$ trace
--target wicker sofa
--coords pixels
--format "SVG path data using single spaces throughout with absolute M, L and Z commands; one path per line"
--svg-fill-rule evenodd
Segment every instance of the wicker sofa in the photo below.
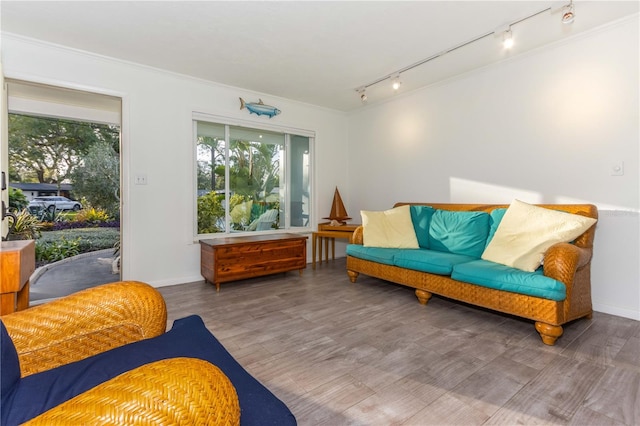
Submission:
M 555 300 L 459 281 L 448 276 L 411 269 L 351 255 L 347 246 L 347 272 L 351 282 L 355 283 L 360 273 L 413 288 L 420 303 L 425 305 L 433 294 L 532 320 L 543 342 L 548 345 L 553 345 L 563 332 L 562 325 L 579 318 L 592 316 L 592 308 L 590 284 L 590 268 L 595 230 L 594 225 L 571 243 L 558 243 L 549 248 L 544 255 L 543 274 L 565 284 L 567 297 L 562 300 Z M 491 212 L 497 209 L 507 209 L 509 205 L 428 203 L 397 203 L 394 207 L 407 205 L 431 207 L 450 211 Z M 589 204 L 563 205 L 555 204 L 539 206 L 594 218 L 597 218 L 597 208 Z M 350 244 L 363 245 L 363 227 L 361 226 L 352 235 Z
M 1 424 L 67 425 L 90 424 L 168 424 L 183 425 L 206 424 L 295 424 L 295 418 L 285 405 L 239 365 L 207 329 L 199 317 L 191 316 L 175 321 L 171 330 L 166 333 L 167 316 L 165 303 L 160 293 L 147 284 L 130 281 L 108 284 L 86 290 L 61 299 L 1 317 L 2 389 Z

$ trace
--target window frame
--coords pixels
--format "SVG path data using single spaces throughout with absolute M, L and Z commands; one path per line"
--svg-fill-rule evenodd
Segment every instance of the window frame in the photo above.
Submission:
M 308 233 L 312 231 L 312 224 L 315 220 L 314 207 L 315 202 L 314 189 L 315 140 L 316 136 L 315 131 L 308 130 L 289 126 L 258 122 L 199 112 L 192 112 L 192 142 L 191 146 L 193 163 L 192 171 L 193 187 L 193 235 L 196 242 L 203 239 L 220 238 L 235 236 L 245 236 L 258 234 L 281 233 L 291 232 L 298 233 Z M 229 141 L 230 127 L 241 127 L 258 131 L 268 131 L 282 133 L 285 141 L 283 159 L 285 184 L 283 201 L 286 209 L 282 228 L 263 231 L 230 231 L 230 214 L 229 203 L 225 203 L 225 232 L 198 234 L 198 180 L 197 176 L 198 164 L 197 152 L 198 140 L 197 123 L 200 121 L 225 126 L 225 195 L 230 193 Z M 309 182 L 309 216 L 306 226 L 291 226 L 291 189 L 290 157 L 291 143 L 291 135 L 301 136 L 309 139 L 309 172 L 308 176 Z

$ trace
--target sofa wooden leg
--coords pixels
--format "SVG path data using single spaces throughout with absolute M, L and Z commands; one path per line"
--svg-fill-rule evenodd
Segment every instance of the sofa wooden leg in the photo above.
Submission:
M 425 305 L 427 304 L 428 300 L 432 297 L 432 293 L 419 289 L 415 289 L 415 294 L 418 299 L 420 304 Z
M 351 283 L 355 283 L 357 279 L 358 275 L 359 277 L 359 272 L 358 272 L 347 270 L 347 273 L 351 282 Z
M 563 334 L 563 327 L 540 322 L 535 322 L 535 327 L 541 337 L 544 344 L 549 345 L 555 345 L 556 339 Z

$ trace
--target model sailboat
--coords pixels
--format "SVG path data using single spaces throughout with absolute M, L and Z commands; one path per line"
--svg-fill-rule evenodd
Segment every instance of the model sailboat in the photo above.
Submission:
M 324 219 L 329 219 L 332 223 L 336 222 L 336 224 L 344 224 L 346 221 L 351 219 L 348 214 L 344 205 L 337 187 L 336 187 L 332 204 L 331 212 L 329 217 L 325 217 Z

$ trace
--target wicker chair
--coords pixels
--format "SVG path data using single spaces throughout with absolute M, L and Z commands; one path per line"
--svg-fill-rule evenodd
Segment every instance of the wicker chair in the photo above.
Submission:
M 84 359 L 127 344 L 162 335 L 165 331 L 167 318 L 165 303 L 159 292 L 146 284 L 130 281 L 109 284 L 89 289 L 55 301 L 4 316 L 1 319 L 17 351 L 22 378 Z M 204 360 L 184 357 L 167 359 L 143 365 L 119 375 L 49 410 L 25 423 L 38 425 L 119 424 L 222 424 L 226 425 L 239 424 L 240 412 L 237 394 L 228 377 L 217 367 Z

